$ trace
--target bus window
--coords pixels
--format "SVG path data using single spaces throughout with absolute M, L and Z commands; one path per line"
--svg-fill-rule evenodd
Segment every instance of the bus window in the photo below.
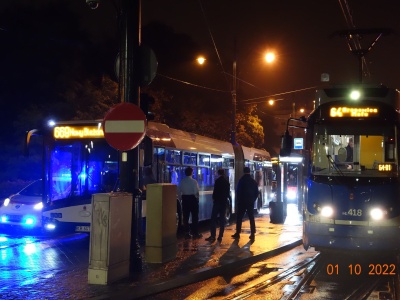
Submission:
M 174 150 L 168 149 L 164 152 L 166 152 L 166 157 L 165 159 L 168 163 L 173 164 L 181 164 L 181 159 L 182 155 L 181 154 L 182 152 L 178 150 Z
M 177 166 L 172 166 L 168 165 L 167 168 L 167 172 L 169 176 L 169 177 L 166 181 L 166 182 L 178 185 L 181 179 L 180 169 L 182 168 Z
M 112 191 L 116 186 L 118 178 L 118 152 L 104 143 L 98 147 L 95 143 L 91 142 L 87 144 L 80 142 L 76 142 L 68 145 L 56 144 L 51 153 L 51 165 L 48 176 L 49 180 L 48 182 L 51 201 L 60 200 L 70 197 L 88 195 L 95 193 Z
M 210 166 L 210 155 L 200 154 L 199 155 L 199 166 Z
M 196 153 L 188 152 L 184 152 L 183 155 L 183 164 L 186 165 L 193 165 L 193 166 L 197 165 L 197 155 Z
M 198 169 L 198 175 L 196 179 L 197 179 L 200 188 L 201 187 L 210 187 L 214 184 L 211 179 L 212 179 L 211 170 L 210 168 L 200 167 Z

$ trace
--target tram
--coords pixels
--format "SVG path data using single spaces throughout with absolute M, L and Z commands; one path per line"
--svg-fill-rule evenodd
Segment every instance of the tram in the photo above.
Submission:
M 305 250 L 312 246 L 317 250 L 341 250 L 396 251 L 400 250 L 400 201 L 399 156 L 400 97 L 397 90 L 380 85 L 357 84 L 353 85 L 332 86 L 317 90 L 315 110 L 306 118 L 288 120 L 288 128 L 293 121 L 304 124 L 305 146 L 303 153 L 302 197 L 303 201 L 303 243 Z M 294 140 L 287 130 L 283 138 L 281 154 L 290 155 Z
M 42 226 L 49 229 L 62 228 L 80 232 L 89 232 L 91 219 L 91 200 L 93 194 L 117 191 L 119 186 L 119 152 L 106 142 L 102 128 L 102 120 L 95 121 L 79 121 L 59 122 L 47 128 L 29 131 L 26 139 L 28 147 L 34 137 L 43 138 L 43 191 Z M 254 209 L 259 210 L 266 205 L 271 191 L 270 183 L 267 179 L 272 169 L 270 154 L 265 150 L 246 147 L 171 128 L 164 124 L 153 122 L 148 122 L 145 138 L 138 147 L 141 155 L 140 176 L 142 176 L 144 168 L 150 168 L 157 183 L 169 183 L 178 184 L 183 177 L 185 168 L 189 166 L 194 169 L 193 177 L 197 180 L 200 188 L 199 211 L 199 221 L 211 218 L 213 185 L 219 168 L 223 168 L 231 184 L 231 200 L 226 209 L 226 220 L 230 219 L 231 215 L 235 213 L 235 188 L 245 166 L 250 167 L 252 174 L 259 184 L 259 196 Z M 145 200 L 142 211 L 142 217 L 145 216 Z M 178 213 L 180 205 L 178 200 Z

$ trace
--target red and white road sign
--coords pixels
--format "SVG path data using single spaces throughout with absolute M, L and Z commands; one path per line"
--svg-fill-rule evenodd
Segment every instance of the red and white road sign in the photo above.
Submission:
M 103 124 L 105 138 L 109 145 L 118 150 L 123 151 L 127 151 L 137 147 L 144 137 L 146 132 L 146 117 L 143 111 L 137 105 L 130 103 L 119 103 L 111 108 L 104 117 Z

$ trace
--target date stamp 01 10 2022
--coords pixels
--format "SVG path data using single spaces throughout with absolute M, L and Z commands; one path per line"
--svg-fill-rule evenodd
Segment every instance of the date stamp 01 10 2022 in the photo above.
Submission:
M 346 266 L 342 266 L 342 267 L 338 264 L 326 264 L 326 273 L 333 276 L 336 275 L 345 274 L 358 276 L 362 275 L 379 276 L 396 276 L 396 264 L 392 263 L 388 264 L 386 263 L 382 264 L 376 263 L 370 263 L 367 267 L 362 264 L 349 264 Z

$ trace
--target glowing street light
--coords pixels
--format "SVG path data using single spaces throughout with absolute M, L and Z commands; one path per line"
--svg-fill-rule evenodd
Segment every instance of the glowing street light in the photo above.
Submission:
M 272 63 L 275 59 L 275 54 L 271 52 L 269 52 L 265 55 L 265 59 L 267 63 Z
M 231 135 L 231 142 L 234 146 L 236 143 L 236 115 L 237 93 L 237 62 L 236 58 L 235 58 L 232 65 L 232 76 L 233 80 L 232 85 L 232 92 L 231 90 L 232 98 L 232 114 Z M 275 54 L 271 52 L 269 52 L 264 56 L 265 60 L 268 64 L 273 62 L 275 59 Z M 206 58 L 203 56 L 199 56 L 196 60 L 198 64 L 202 65 L 206 63 Z M 274 104 L 270 102 L 270 105 Z M 269 101 L 273 101 L 275 100 L 271 100 Z M 279 99 L 282 100 L 284 99 Z
M 206 59 L 205 57 L 201 56 L 200 56 L 196 59 L 198 63 L 198 64 L 203 65 L 205 63 Z

